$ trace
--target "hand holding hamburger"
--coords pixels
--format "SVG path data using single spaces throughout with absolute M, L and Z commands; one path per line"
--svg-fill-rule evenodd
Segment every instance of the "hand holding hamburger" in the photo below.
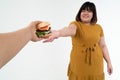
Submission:
M 48 22 L 41 22 L 41 23 L 37 25 L 36 30 L 36 35 L 40 38 L 46 38 L 50 36 L 51 30 L 50 23 Z

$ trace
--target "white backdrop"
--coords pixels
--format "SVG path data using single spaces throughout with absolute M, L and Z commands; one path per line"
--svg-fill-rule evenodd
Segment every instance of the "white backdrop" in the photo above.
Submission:
M 42 42 L 38 42 L 34 43 L 35 42 L 29 42 L 17 55 L 0 70 L 0 80 L 67 80 L 67 70 L 71 48 L 71 39 L 68 37 L 64 38 L 60 38 L 51 43 L 47 43 L 43 44 Z M 28 25 L 30 22 L 35 20 L 48 21 L 50 22 L 53 29 L 60 29 L 66 26 L 72 21 L 73 21 L 80 7 L 85 1 L 86 0 L 0 0 L 0 27 L 1 25 L 0 33 L 14 31 L 22 28 Z M 120 75 L 119 77 L 120 71 L 120 62 L 119 64 L 120 58 L 120 52 L 119 47 L 120 43 L 120 39 L 119 35 L 120 33 L 119 29 L 120 25 L 120 8 L 119 10 L 120 1 L 118 0 L 89 0 L 96 4 L 98 17 L 98 23 L 103 27 L 105 35 L 106 43 L 108 47 L 110 55 L 114 70 L 113 74 L 110 77 L 107 73 L 106 66 L 106 62 L 105 65 L 105 70 L 106 80 L 120 80 Z

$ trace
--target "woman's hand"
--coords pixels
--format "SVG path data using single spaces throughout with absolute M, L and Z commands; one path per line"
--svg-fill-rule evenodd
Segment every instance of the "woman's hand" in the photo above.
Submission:
M 113 69 L 111 64 L 108 63 L 107 66 L 107 71 L 110 76 L 113 72 Z
M 42 42 L 44 43 L 48 42 L 52 42 L 53 40 L 58 38 L 59 36 L 59 31 L 53 30 L 51 30 L 51 33 L 49 37 L 48 38 L 44 38 L 46 39 Z

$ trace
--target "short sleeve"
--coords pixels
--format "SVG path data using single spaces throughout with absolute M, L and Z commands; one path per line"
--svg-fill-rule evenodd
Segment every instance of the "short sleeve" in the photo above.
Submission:
M 100 35 L 101 37 L 104 36 L 104 32 L 102 27 L 100 25 Z
M 70 24 L 76 24 L 74 25 L 79 26 L 78 22 L 74 21 L 70 22 Z
M 71 37 L 77 37 L 75 36 L 79 34 L 77 34 L 78 30 L 78 23 L 76 21 L 72 21 L 72 23 L 71 21 L 69 25 L 73 25 L 72 24 L 76 25 L 77 29 L 76 30 L 76 34 L 73 36 Z
M 81 30 L 82 30 L 79 22 L 75 21 L 73 21 L 69 24 L 75 24 L 76 26 L 77 27 L 75 36 L 72 37 L 76 38 L 74 37 L 80 37 L 81 35 Z

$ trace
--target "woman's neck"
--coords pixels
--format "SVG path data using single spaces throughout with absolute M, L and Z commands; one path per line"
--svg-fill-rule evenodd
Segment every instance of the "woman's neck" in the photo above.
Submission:
M 91 23 L 89 22 L 81 22 L 86 25 L 91 25 Z

